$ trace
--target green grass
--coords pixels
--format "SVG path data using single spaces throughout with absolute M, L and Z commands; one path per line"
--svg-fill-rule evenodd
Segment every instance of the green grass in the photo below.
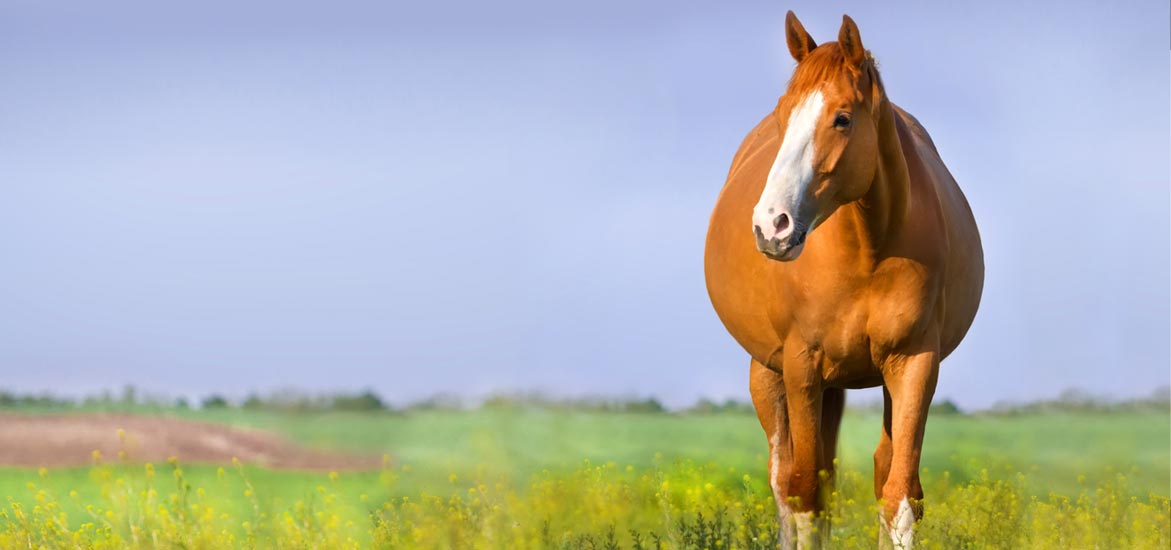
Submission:
M 391 464 L 383 471 L 347 473 L 280 472 L 248 467 L 184 466 L 179 484 L 166 464 L 150 479 L 139 464 L 35 472 L 27 469 L 0 469 L 0 492 L 11 502 L 0 522 L 0 543 L 25 547 L 34 538 L 52 549 L 68 538 L 70 547 L 93 548 L 122 546 L 208 548 L 279 545 L 283 547 L 492 548 L 604 548 L 611 528 L 618 548 L 636 548 L 635 531 L 648 549 L 657 535 L 668 548 L 728 547 L 765 549 L 775 527 L 765 476 L 766 443 L 754 416 L 741 414 L 685 415 L 493 410 L 396 414 L 337 413 L 293 415 L 227 409 L 181 412 L 185 416 L 277 431 L 310 446 L 389 455 Z M 922 463 L 928 510 L 919 537 L 930 548 L 1111 547 L 1122 541 L 1133 547 L 1166 547 L 1171 529 L 1171 416 L 1162 412 L 1118 412 L 991 416 L 937 416 L 930 419 Z M 876 414 L 850 413 L 844 419 L 839 457 L 841 470 L 833 535 L 839 547 L 873 547 L 877 532 L 870 475 L 880 420 Z M 203 527 L 191 517 L 213 510 Z M 68 528 L 48 528 L 59 517 Z
M 562 471 L 575 469 L 585 460 L 646 468 L 653 466 L 657 453 L 667 460 L 686 459 L 700 464 L 715 463 L 747 472 L 764 471 L 767 447 L 763 432 L 754 416 L 737 414 L 683 415 L 490 410 L 469 412 L 427 412 L 408 414 L 333 413 L 303 416 L 233 410 L 188 413 L 200 418 L 276 431 L 310 446 L 390 455 L 396 463 L 413 464 L 421 476 L 443 480 L 451 473 L 481 472 L 522 481 L 543 469 Z M 930 418 L 921 465 L 930 473 L 948 471 L 959 481 L 972 479 L 985 468 L 1001 479 L 1004 468 L 1029 472 L 1038 494 L 1077 492 L 1079 476 L 1086 476 L 1085 483 L 1097 484 L 1119 471 L 1132 472 L 1134 486 L 1165 496 L 1171 495 L 1171 414 L 1152 412 L 1121 412 L 1113 413 L 1058 413 L 1019 416 L 943 415 Z M 843 420 L 839 456 L 842 466 L 870 475 L 881 419 L 875 414 L 849 412 Z

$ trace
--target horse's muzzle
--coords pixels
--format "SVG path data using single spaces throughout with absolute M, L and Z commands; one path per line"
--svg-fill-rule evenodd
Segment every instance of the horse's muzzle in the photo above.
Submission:
M 791 261 L 796 259 L 802 251 L 807 235 L 807 231 L 797 231 L 790 233 L 783 238 L 765 238 L 759 226 L 754 227 L 757 249 L 768 258 L 779 261 Z

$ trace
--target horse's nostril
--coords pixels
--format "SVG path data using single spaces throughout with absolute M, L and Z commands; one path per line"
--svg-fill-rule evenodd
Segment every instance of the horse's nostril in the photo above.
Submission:
M 779 232 L 785 230 L 790 224 L 789 216 L 783 213 L 774 218 L 773 223 L 776 231 Z

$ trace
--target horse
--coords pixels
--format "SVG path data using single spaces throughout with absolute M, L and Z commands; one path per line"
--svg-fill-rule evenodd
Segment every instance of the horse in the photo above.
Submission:
M 923 514 L 919 464 L 927 414 L 937 382 L 940 362 L 958 346 L 975 318 L 983 290 L 983 249 L 973 213 L 926 130 L 916 119 L 888 99 L 873 56 L 863 46 L 857 24 L 844 15 L 837 41 L 818 45 L 790 10 L 785 25 L 786 44 L 797 65 L 775 108 L 742 140 L 710 219 L 705 248 L 705 278 L 710 301 L 727 330 L 750 356 L 750 394 L 769 444 L 769 481 L 777 503 L 780 547 L 818 548 L 828 533 L 824 494 L 832 485 L 838 431 L 848 389 L 883 386 L 884 411 L 880 440 L 874 456 L 874 495 L 880 503 L 880 546 L 913 547 L 915 526 Z

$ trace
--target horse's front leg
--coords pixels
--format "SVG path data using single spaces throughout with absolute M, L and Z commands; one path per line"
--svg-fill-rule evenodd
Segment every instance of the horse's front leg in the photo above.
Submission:
M 891 355 L 883 369 L 884 383 L 890 397 L 889 411 L 890 419 L 890 465 L 881 492 L 882 499 L 880 546 L 906 550 L 913 547 L 915 523 L 921 518 L 923 493 L 919 475 L 919 468 L 926 418 L 938 377 L 939 357 L 937 350 L 922 351 L 921 347 L 918 351 Z
M 828 526 L 822 513 L 823 503 L 819 497 L 820 470 L 830 466 L 821 462 L 824 455 L 824 443 L 821 431 L 821 416 L 824 392 L 819 368 L 821 357 L 820 350 L 804 350 L 798 354 L 786 354 L 782 375 L 785 391 L 791 443 L 791 464 L 785 497 L 791 508 L 796 537 L 796 547 L 800 550 L 821 548 L 823 539 L 828 535 Z
M 786 496 L 789 492 L 789 477 L 793 462 L 787 406 L 781 374 L 752 359 L 750 370 L 750 392 L 754 406 L 769 443 L 768 477 L 777 507 L 778 541 L 781 550 L 789 550 L 796 545 L 796 534 L 792 518 L 792 512 L 786 500 Z

